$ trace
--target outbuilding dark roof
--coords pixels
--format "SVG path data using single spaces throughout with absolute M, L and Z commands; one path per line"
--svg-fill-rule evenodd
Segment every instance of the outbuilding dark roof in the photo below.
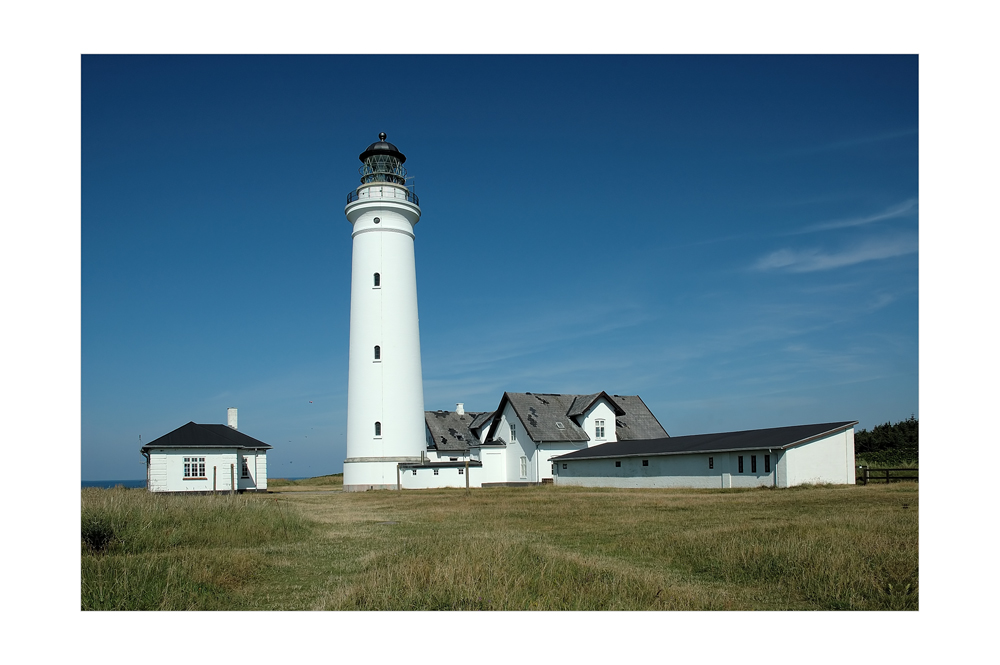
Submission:
M 253 438 L 226 425 L 216 424 L 198 424 L 190 422 L 142 446 L 140 450 L 145 451 L 154 448 L 231 448 L 254 449 L 271 449 L 272 446 Z
M 643 440 L 626 440 L 606 443 L 556 457 L 552 460 L 571 460 L 718 452 L 770 449 L 783 450 L 855 426 L 859 421 L 839 422 L 684 436 Z
M 466 412 L 460 415 L 451 411 L 426 411 L 425 416 L 425 422 L 434 446 L 439 451 L 467 451 L 470 445 L 479 444 L 479 439 L 470 430 L 473 422 L 483 414 L 479 412 Z

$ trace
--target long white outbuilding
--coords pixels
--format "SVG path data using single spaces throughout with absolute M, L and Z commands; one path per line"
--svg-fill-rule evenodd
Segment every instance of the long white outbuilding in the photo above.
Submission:
M 600 487 L 679 487 L 692 488 L 787 487 L 810 483 L 855 484 L 854 428 L 858 421 L 839 422 L 653 439 L 609 442 L 552 458 L 555 484 Z

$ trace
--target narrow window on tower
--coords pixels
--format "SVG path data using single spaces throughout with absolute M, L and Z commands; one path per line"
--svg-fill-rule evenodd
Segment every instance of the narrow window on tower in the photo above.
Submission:
M 380 287 L 380 274 L 376 272 L 375 274 L 374 272 L 374 287 Z
M 375 344 L 374 349 L 374 360 L 379 360 L 381 359 L 380 354 L 380 346 Z
M 375 435 L 376 437 L 380 437 L 382 433 L 382 427 L 380 422 L 376 421 L 374 426 L 375 430 Z

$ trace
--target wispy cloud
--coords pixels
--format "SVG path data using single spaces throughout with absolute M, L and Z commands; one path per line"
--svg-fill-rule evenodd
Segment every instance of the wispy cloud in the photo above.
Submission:
M 836 141 L 795 149 L 782 153 L 782 156 L 796 156 L 807 155 L 851 149 L 887 141 L 914 136 L 918 134 L 917 128 L 912 128 L 879 134 Z
M 796 273 L 800 273 L 826 270 L 848 266 L 864 262 L 895 257 L 913 253 L 919 249 L 916 235 L 902 235 L 896 237 L 870 240 L 842 251 L 830 252 L 819 249 L 781 249 L 762 257 L 754 264 L 753 268 L 760 271 L 779 270 Z
M 882 211 L 874 214 L 830 221 L 809 226 L 799 230 L 790 232 L 786 235 L 795 235 L 849 227 L 861 226 L 877 222 L 906 216 L 916 212 L 918 205 L 918 201 L 915 197 L 889 207 Z

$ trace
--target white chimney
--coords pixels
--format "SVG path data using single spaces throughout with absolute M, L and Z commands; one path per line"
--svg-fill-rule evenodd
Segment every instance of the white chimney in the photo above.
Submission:
M 228 426 L 235 430 L 237 429 L 237 408 L 233 407 L 229 407 L 227 411 Z
M 464 403 L 457 403 L 456 406 L 456 413 L 459 415 L 464 415 L 465 411 L 464 410 Z

